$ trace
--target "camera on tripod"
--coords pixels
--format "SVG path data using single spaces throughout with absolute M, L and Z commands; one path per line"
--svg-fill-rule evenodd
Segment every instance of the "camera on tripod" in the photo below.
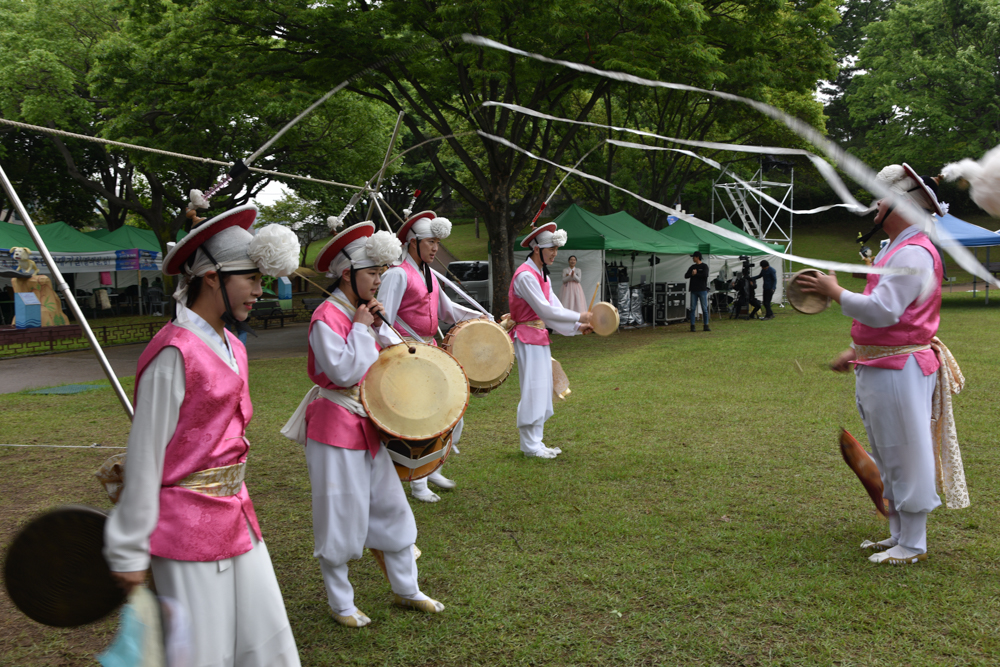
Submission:
M 751 268 L 755 266 L 755 263 L 751 262 L 749 255 L 740 255 L 739 259 L 742 263 L 744 274 L 749 273 Z

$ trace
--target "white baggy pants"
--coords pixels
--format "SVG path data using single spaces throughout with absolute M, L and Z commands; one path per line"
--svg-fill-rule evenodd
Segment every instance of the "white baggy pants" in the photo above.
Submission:
M 521 397 L 517 411 L 517 423 L 520 439 L 520 451 L 530 455 L 537 454 L 543 447 L 544 424 L 553 414 L 553 386 L 551 354 L 549 345 L 528 345 L 515 338 L 514 347 L 517 362 Z
M 926 514 L 942 504 L 936 490 L 936 477 L 931 428 L 932 397 L 937 377 L 933 374 L 926 377 L 912 354 L 901 371 L 861 365 L 856 366 L 856 401 L 883 484 L 883 496 L 892 502 L 900 517 L 900 545 L 919 552 L 926 552 Z
M 412 547 L 418 537 L 415 521 L 397 473 L 385 447 L 381 445 L 374 459 L 367 450 L 350 450 L 321 443 L 308 439 L 306 447 L 306 454 L 312 491 L 312 505 L 314 536 L 314 555 L 319 559 L 331 609 L 341 615 L 348 615 L 355 610 L 353 588 L 348 580 L 348 561 L 361 558 L 366 547 L 384 551 L 387 572 L 393 592 L 409 597 L 419 592 L 416 565 Z
M 151 565 L 158 595 L 174 598 L 185 607 L 191 623 L 192 653 L 191 667 L 299 667 L 300 661 L 280 590 L 266 546 L 250 531 L 252 551 L 229 559 L 207 562 L 181 561 L 152 556 Z

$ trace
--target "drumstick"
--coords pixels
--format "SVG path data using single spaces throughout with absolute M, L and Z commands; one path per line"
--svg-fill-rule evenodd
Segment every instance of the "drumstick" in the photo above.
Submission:
M 295 271 L 294 274 L 300 277 L 319 289 L 328 296 L 332 296 L 332 294 L 324 288 L 297 271 Z M 373 314 L 377 315 L 401 341 L 405 340 L 401 334 L 383 317 L 381 311 Z M 408 346 L 408 350 L 410 354 L 415 354 L 416 350 L 415 346 Z
M 592 308 L 595 300 L 599 289 L 601 284 L 599 280 L 596 286 L 595 285 L 595 290 L 590 303 L 588 307 L 588 313 Z

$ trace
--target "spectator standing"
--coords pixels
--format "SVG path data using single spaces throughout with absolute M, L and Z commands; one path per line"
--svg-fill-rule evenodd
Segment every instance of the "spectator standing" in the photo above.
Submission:
M 763 305 L 765 309 L 765 320 L 773 319 L 774 315 L 771 308 L 771 304 L 774 293 L 776 289 L 776 270 L 770 266 L 768 260 L 764 260 L 760 262 L 761 271 L 758 275 L 751 278 L 751 280 L 763 279 Z M 750 316 L 751 319 L 755 316 L 761 306 L 757 305 L 754 309 Z
M 700 301 L 703 315 L 703 331 L 710 331 L 709 322 L 708 297 L 708 289 L 707 285 L 709 272 L 707 264 L 703 263 L 700 251 L 695 251 L 691 256 L 694 262 L 685 273 L 684 277 L 689 280 L 690 302 L 690 322 L 691 332 L 695 331 L 697 305 Z
M 565 308 L 581 313 L 586 311 L 588 307 L 585 295 L 583 291 L 581 283 L 582 279 L 582 270 L 576 267 L 577 259 L 575 256 L 570 256 L 568 261 L 569 267 L 562 270 L 562 287 L 560 296 L 560 300 Z

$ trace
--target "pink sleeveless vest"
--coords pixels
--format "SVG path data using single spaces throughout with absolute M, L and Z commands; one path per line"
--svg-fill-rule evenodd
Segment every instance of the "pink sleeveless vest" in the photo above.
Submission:
M 515 271 L 510 284 L 508 293 L 511 317 L 516 322 L 526 322 L 541 319 L 525 300 L 515 294 L 514 282 L 521 273 L 530 272 L 540 283 L 543 295 L 547 301 L 550 295 L 550 282 L 543 279 L 542 275 L 534 269 L 531 263 L 525 262 Z M 512 341 L 515 337 L 523 343 L 531 345 L 550 345 L 549 331 L 519 324 L 509 331 Z
M 876 266 L 884 266 L 888 259 L 902 248 L 911 245 L 916 245 L 926 249 L 933 258 L 936 286 L 932 295 L 923 302 L 915 301 L 909 305 L 897 323 L 888 327 L 873 328 L 854 320 L 850 335 L 856 345 L 900 346 L 928 344 L 937 332 L 940 320 L 941 288 L 943 269 L 939 253 L 925 234 L 919 232 L 904 241 L 878 262 Z M 857 363 L 883 368 L 901 370 L 907 362 L 909 355 L 898 355 L 875 360 Z M 931 349 L 914 353 L 925 376 L 937 371 L 939 364 L 937 357 Z M 864 295 L 870 295 L 878 284 L 880 275 L 868 274 Z
M 424 276 L 407 261 L 404 261 L 400 267 L 406 273 L 407 285 L 396 316 L 405 321 L 416 333 L 425 338 L 430 338 L 433 345 L 438 345 L 434 339 L 438 326 L 439 285 L 436 276 L 431 275 L 432 291 L 428 294 Z M 397 329 L 405 335 L 405 330 L 397 324 Z
M 341 406 L 323 398 L 319 398 L 308 405 L 306 412 L 307 438 L 332 446 L 353 450 L 368 450 L 374 459 L 380 445 L 379 434 L 370 419 L 356 415 Z M 346 340 L 352 329 L 354 323 L 331 302 L 326 300 L 313 313 L 310 323 L 309 334 L 317 321 L 323 321 L 333 332 Z M 310 379 L 317 385 L 323 388 L 336 390 L 348 388 L 338 386 L 331 381 L 317 368 L 314 350 L 310 344 L 308 351 L 307 370 Z
M 135 385 L 137 390 L 144 371 L 159 352 L 169 345 L 179 350 L 184 362 L 186 391 L 180 410 L 176 430 L 165 451 L 158 522 L 150 538 L 150 553 L 156 556 L 183 561 L 215 561 L 229 558 L 251 551 L 252 545 L 246 526 L 248 522 L 258 539 L 262 538 L 256 515 L 245 484 L 236 496 L 212 497 L 176 485 L 190 474 L 207 469 L 232 465 L 246 460 L 249 446 L 243 436 L 253 413 L 249 392 L 247 355 L 244 346 L 230 332 L 226 334 L 239 368 L 238 375 L 195 334 L 169 322 L 150 342 L 139 359 Z

